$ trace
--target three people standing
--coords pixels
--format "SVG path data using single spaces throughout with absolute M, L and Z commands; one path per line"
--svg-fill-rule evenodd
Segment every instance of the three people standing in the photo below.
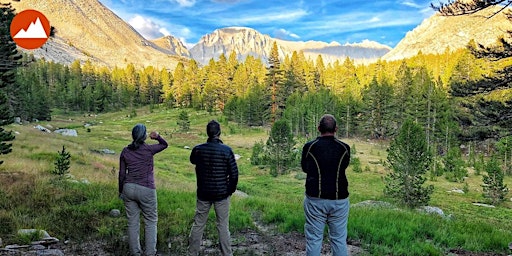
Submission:
M 345 143 L 337 139 L 335 136 L 337 129 L 336 118 L 331 115 L 327 114 L 321 117 L 318 127 L 320 136 L 313 140 L 306 143 L 303 148 L 301 162 L 302 170 L 307 174 L 305 186 L 306 189 L 304 203 L 304 209 L 306 221 L 305 225 L 306 247 L 306 256 L 316 256 L 321 254 L 322 244 L 325 224 L 328 225 L 330 243 L 331 247 L 332 255 L 337 256 L 347 255 L 347 226 L 349 210 L 349 201 L 348 182 L 345 171 L 349 164 L 350 160 L 350 147 Z
M 337 126 L 335 116 L 325 114 L 321 119 L 317 128 L 321 135 L 302 146 L 301 168 L 307 175 L 305 186 L 304 210 L 306 221 L 304 228 L 306 239 L 306 255 L 311 256 L 320 255 L 322 246 L 325 225 L 328 225 L 331 250 L 334 256 L 347 255 L 347 226 L 350 203 L 349 202 L 348 181 L 345 173 L 350 161 L 350 147 L 335 137 Z M 230 197 L 236 190 L 238 182 L 238 169 L 233 150 L 220 140 L 221 128 L 217 121 L 213 120 L 207 123 L 206 129 L 208 137 L 207 142 L 194 147 L 190 155 L 190 162 L 195 165 L 197 184 L 197 194 L 194 221 L 190 231 L 188 253 L 194 256 L 198 255 L 203 234 L 211 207 L 214 207 L 221 252 L 222 256 L 233 255 L 231 247 L 229 227 L 229 217 Z M 133 255 L 142 255 L 139 240 L 139 215 L 142 210 L 145 223 L 145 255 L 155 255 L 157 234 L 157 202 L 153 169 L 153 156 L 168 147 L 167 142 L 156 132 L 150 133 L 150 138 L 158 141 L 158 144 L 146 145 L 146 127 L 138 123 L 132 130 L 132 143 L 123 149 L 120 158 L 119 185 L 119 195 L 124 200 L 128 223 L 128 232 L 130 252 Z

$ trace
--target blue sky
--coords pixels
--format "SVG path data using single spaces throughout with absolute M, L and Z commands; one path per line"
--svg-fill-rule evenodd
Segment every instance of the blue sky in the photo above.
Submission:
M 412 30 L 424 20 L 435 13 L 429 6 L 432 1 L 418 0 L 385 0 L 359 1 L 337 0 L 302 0 L 298 1 L 288 0 L 98 0 L 103 4 L 134 27 L 138 32 L 148 39 L 155 39 L 169 34 L 178 38 L 189 48 L 198 42 L 203 35 L 211 33 L 216 29 L 233 26 L 251 28 L 275 38 L 294 41 L 321 41 L 329 43 L 335 41 L 341 44 L 362 42 L 364 40 L 370 40 L 393 47 L 404 37 L 407 32 Z

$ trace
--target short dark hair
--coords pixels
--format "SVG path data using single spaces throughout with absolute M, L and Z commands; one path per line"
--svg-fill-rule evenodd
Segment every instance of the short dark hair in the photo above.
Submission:
M 220 125 L 216 120 L 213 120 L 209 121 L 206 128 L 207 132 L 209 138 L 217 137 L 221 134 L 221 130 Z
M 324 114 L 320 120 L 318 130 L 319 128 L 320 133 L 334 133 L 336 130 L 336 126 L 337 126 L 335 117 L 334 116 L 329 114 Z

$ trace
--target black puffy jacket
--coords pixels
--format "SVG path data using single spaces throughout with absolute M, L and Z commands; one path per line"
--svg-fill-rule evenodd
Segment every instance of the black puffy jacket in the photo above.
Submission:
M 229 146 L 223 144 L 221 140 L 217 138 L 209 138 L 207 142 L 196 146 L 193 149 L 190 156 L 190 162 L 196 165 L 197 189 L 197 199 L 204 201 L 219 201 L 225 199 L 235 192 L 238 181 L 238 167 L 233 152 Z

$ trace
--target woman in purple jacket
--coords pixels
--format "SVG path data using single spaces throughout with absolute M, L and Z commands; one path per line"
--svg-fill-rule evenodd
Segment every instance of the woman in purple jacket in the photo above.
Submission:
M 136 124 L 132 130 L 133 142 L 123 149 L 120 156 L 119 185 L 119 197 L 124 201 L 126 213 L 128 221 L 128 234 L 130 253 L 132 255 L 156 255 L 157 229 L 158 214 L 157 213 L 157 197 L 154 176 L 154 166 L 153 157 L 156 153 L 160 152 L 168 147 L 167 142 L 155 131 L 151 132 L 149 136 L 152 140 L 157 140 L 159 144 L 145 144 L 146 136 L 146 127 L 142 124 Z M 139 217 L 142 210 L 145 226 L 145 248 L 144 253 L 141 249 L 139 238 L 140 221 Z

